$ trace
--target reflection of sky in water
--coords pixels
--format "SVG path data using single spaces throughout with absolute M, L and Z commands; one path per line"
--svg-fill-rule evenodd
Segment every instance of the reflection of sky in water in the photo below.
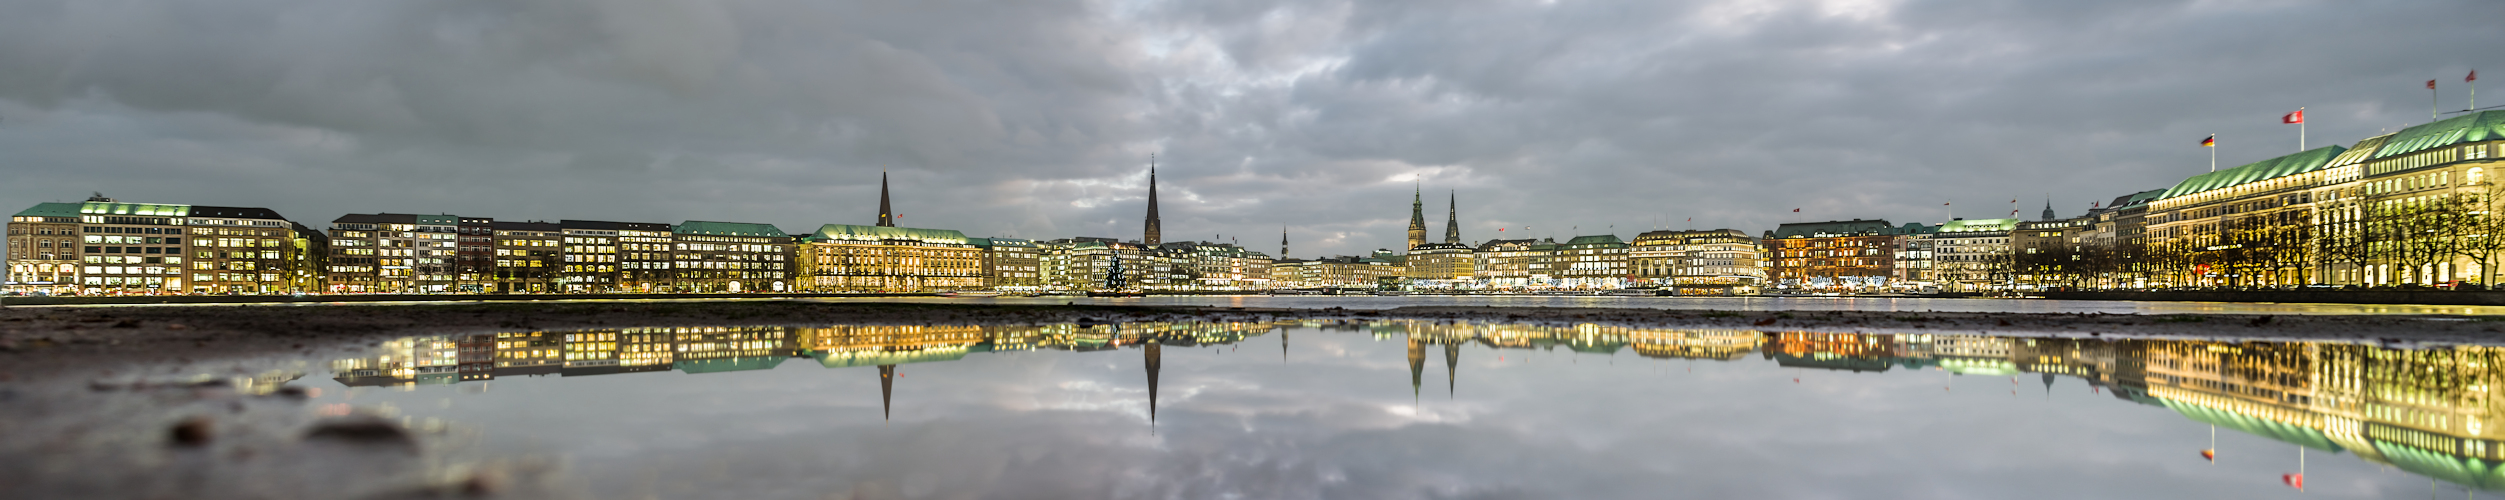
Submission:
M 869 498 L 1062 497 L 1475 498 L 1827 497 L 1832 498 L 2251 498 L 2298 495 L 2280 481 L 2303 466 L 2308 495 L 2342 497 L 2461 496 L 2463 483 L 2505 487 L 2497 468 L 2494 347 L 2391 350 L 2351 344 L 2067 340 L 1935 335 L 1888 336 L 1382 322 L 1371 324 L 1136 324 L 1116 326 L 625 329 L 423 337 L 388 343 L 371 356 L 333 362 L 339 380 L 360 388 L 323 397 L 469 427 L 489 450 L 563 456 L 589 489 L 603 496 Z M 882 420 L 882 365 L 889 370 L 891 419 Z M 2204 461 L 2214 423 L 2218 461 Z

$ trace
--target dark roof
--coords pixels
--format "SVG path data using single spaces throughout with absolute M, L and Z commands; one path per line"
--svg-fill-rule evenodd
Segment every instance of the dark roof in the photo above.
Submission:
M 1890 234 L 1893 229 L 1890 222 L 1885 220 L 1856 220 L 1804 223 L 1790 223 L 1782 224 L 1767 236 L 1773 238 L 1816 237 L 1875 234 Z
M 763 237 L 789 237 L 789 233 L 769 224 L 707 221 L 696 221 L 690 220 L 670 229 L 678 234 L 690 234 L 724 236 Z
M 379 213 L 375 214 L 347 214 L 334 219 L 332 223 L 407 223 L 412 224 L 417 222 L 417 216 L 412 214 L 400 214 Z
M 561 229 L 560 225 L 555 223 L 537 222 L 494 222 L 492 228 L 496 230 L 537 231 L 557 231 Z
M 1568 241 L 1566 245 L 1600 245 L 1613 244 L 1622 245 L 1625 243 L 1614 235 L 1587 235 L 1585 236 L 1578 236 Z
M 235 207 L 192 205 L 189 217 L 213 217 L 238 218 L 285 220 L 285 217 L 270 209 L 254 207 Z
M 558 222 L 563 229 L 571 229 L 608 230 L 622 230 L 621 223 L 609 221 L 565 220 Z

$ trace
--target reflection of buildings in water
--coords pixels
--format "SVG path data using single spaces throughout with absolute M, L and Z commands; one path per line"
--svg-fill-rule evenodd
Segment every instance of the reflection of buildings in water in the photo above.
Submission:
M 2193 420 L 2317 450 L 2353 453 L 2360 458 L 2450 482 L 2486 489 L 2505 488 L 2505 446 L 2494 433 L 2499 422 L 2497 403 L 2498 362 L 2505 347 L 2475 346 L 2406 350 L 2336 343 L 2133 340 L 2118 341 L 1919 334 L 1875 335 L 1787 332 L 1777 334 L 1764 354 L 1785 366 L 1858 371 L 1930 367 L 1955 373 L 2000 376 L 2043 373 L 2048 391 L 2054 374 L 2077 377 L 2124 400 L 2171 409 Z

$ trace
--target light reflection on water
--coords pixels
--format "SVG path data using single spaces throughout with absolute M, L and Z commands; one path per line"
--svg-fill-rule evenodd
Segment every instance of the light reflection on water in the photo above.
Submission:
M 2273 497 L 2297 493 L 2284 478 L 2305 473 L 2306 495 L 2377 497 L 2505 488 L 2505 448 L 2497 437 L 2498 346 L 2454 346 L 2402 349 L 2348 343 L 2066 339 L 1924 334 L 1905 335 L 1381 321 L 1142 323 L 1105 325 L 630 328 L 413 337 L 385 343 L 368 356 L 332 361 L 332 377 L 351 388 L 321 397 L 473 427 L 489 449 L 566 456 L 597 496 L 724 497 L 1394 497 L 1655 498 L 1666 495 L 1720 497 L 2001 497 L 2014 490 L 2040 497 Z
M 801 299 L 834 302 L 898 302 L 1055 305 L 1066 304 L 1195 306 L 1271 308 L 1310 308 L 1384 309 L 1417 306 L 1650 308 L 1655 309 L 1758 311 L 1852 311 L 2026 313 L 2185 314 L 2360 315 L 2409 314 L 2505 315 L 2505 307 L 2241 302 L 2181 302 L 1879 297 L 1634 297 L 1612 296 L 1225 296 L 1157 296 L 1126 298 L 1053 297 L 877 298 Z

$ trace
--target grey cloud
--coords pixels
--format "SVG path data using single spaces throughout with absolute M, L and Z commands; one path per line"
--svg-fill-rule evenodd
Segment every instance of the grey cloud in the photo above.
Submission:
M 1161 152 L 1167 200 L 1168 233 L 1242 236 L 1263 250 L 1280 225 L 1292 226 L 1302 256 L 1354 253 L 1399 243 L 1411 186 L 1460 191 L 1465 236 L 1488 239 L 1496 227 L 1627 235 L 1665 223 L 1758 230 L 1779 222 L 1864 217 L 1938 222 L 1952 199 L 1960 217 L 1999 216 L 2008 196 L 2032 214 L 2048 193 L 2064 214 L 2119 194 L 2165 186 L 2207 168 L 2199 137 L 2221 134 L 2220 162 L 2230 166 L 2295 150 L 2294 133 L 2274 118 L 2301 105 L 2312 112 L 2311 144 L 2341 143 L 2420 121 L 2424 79 L 2446 79 L 2446 105 L 2458 108 L 2460 72 L 2492 63 L 2503 7 L 2493 3 L 1941 2 L 1108 2 L 488 1 L 338 3 L 18 0 L 0 26 L 0 171 L 13 179 L 0 193 L 20 205 L 101 190 L 124 199 L 269 206 L 304 221 L 371 211 L 446 212 L 519 219 L 736 220 L 776 223 L 790 230 L 866 221 L 878 169 L 897 171 L 898 210 L 915 225 L 1030 237 L 1133 236 L 1139 229 L 1145 154 Z

